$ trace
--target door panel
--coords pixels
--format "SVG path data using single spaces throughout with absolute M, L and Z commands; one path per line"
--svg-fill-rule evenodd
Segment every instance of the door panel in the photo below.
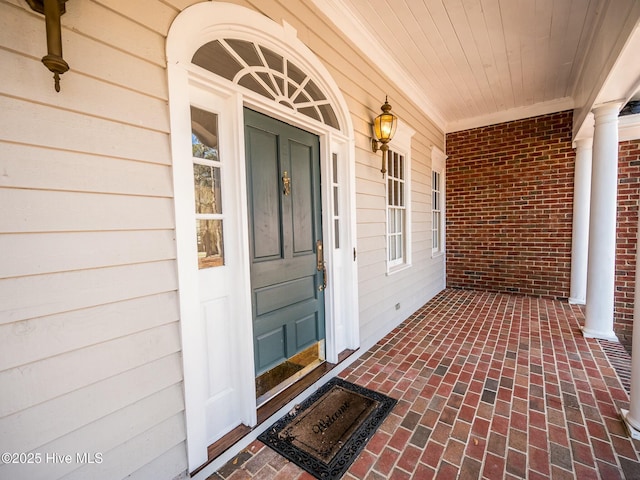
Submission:
M 267 365 L 278 364 L 286 359 L 286 338 L 285 327 L 279 324 L 275 329 L 261 334 L 255 337 L 256 360 L 256 364 L 262 364 Z
M 299 278 L 287 282 L 283 282 L 272 286 L 256 289 L 255 293 L 256 315 L 262 315 L 287 306 L 296 303 L 308 300 L 314 300 L 314 279 L 310 276 Z
M 322 239 L 319 158 L 319 141 L 317 136 L 245 108 L 245 138 L 251 243 L 251 274 L 255 361 L 255 370 L 258 375 L 285 361 L 314 343 L 324 339 L 324 293 L 322 289 L 322 272 L 318 271 L 316 257 L 316 242 Z
M 292 207 L 293 255 L 313 253 L 316 238 L 313 212 L 317 207 L 314 203 L 314 185 L 313 164 L 314 160 L 312 148 L 295 142 L 290 142 L 289 146 L 291 154 L 291 178 L 295 178 L 295 188 L 292 188 Z
M 296 337 L 298 344 L 296 348 L 303 349 L 317 341 L 318 319 L 317 314 L 313 314 L 296 321 Z
M 250 179 L 249 194 L 251 199 L 250 208 L 253 217 L 252 228 L 253 261 L 270 260 L 282 257 L 281 220 L 281 211 L 279 187 L 279 166 L 277 137 L 269 133 L 250 127 L 247 131 L 248 136 L 247 140 L 252 152 L 260 152 L 260 161 L 253 162 Z

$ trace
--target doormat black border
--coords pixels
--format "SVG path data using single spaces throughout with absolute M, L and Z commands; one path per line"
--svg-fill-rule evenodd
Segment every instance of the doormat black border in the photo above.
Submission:
M 364 448 L 377 429 L 397 404 L 397 400 L 380 393 L 360 386 L 336 377 L 328 382 L 301 403 L 294 413 L 288 413 L 258 436 L 259 440 L 315 477 L 322 480 L 335 480 L 341 478 L 346 471 Z M 280 438 L 278 434 L 295 418 L 336 385 L 379 402 L 379 404 L 367 417 L 344 444 L 329 463 L 323 462 L 310 454 L 297 448 L 289 442 Z

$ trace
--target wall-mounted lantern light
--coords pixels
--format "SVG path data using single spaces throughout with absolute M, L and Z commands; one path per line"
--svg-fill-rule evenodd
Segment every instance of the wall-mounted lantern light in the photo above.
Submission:
M 374 153 L 381 149 L 382 153 L 382 164 L 381 171 L 384 177 L 386 171 L 386 164 L 387 152 L 389 148 L 388 144 L 392 139 L 395 133 L 397 126 L 397 117 L 391 113 L 391 108 L 385 96 L 385 103 L 380 107 L 383 113 L 375 118 L 373 128 L 375 137 L 372 141 L 372 150 Z
M 60 19 L 61 15 L 66 12 L 65 4 L 67 0 L 26 0 L 32 10 L 45 15 L 47 46 L 48 54 L 42 58 L 42 61 L 49 70 L 54 73 L 55 91 L 60 92 L 60 75 L 69 70 L 69 66 L 62 56 L 61 26 Z

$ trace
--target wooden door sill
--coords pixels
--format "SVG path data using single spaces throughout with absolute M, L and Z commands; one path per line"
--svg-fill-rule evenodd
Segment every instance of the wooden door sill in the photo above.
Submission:
M 194 476 L 226 451 L 252 431 L 253 429 L 243 424 L 241 424 L 212 444 L 207 448 L 208 457 L 207 461 L 191 473 L 190 476 Z

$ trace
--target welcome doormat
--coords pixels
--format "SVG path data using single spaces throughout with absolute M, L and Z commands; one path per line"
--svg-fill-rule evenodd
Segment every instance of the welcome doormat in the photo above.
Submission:
M 343 475 L 396 404 L 397 400 L 338 378 L 334 378 L 289 413 L 275 423 L 257 438 L 264 443 L 317 478 L 325 480 L 338 479 Z

